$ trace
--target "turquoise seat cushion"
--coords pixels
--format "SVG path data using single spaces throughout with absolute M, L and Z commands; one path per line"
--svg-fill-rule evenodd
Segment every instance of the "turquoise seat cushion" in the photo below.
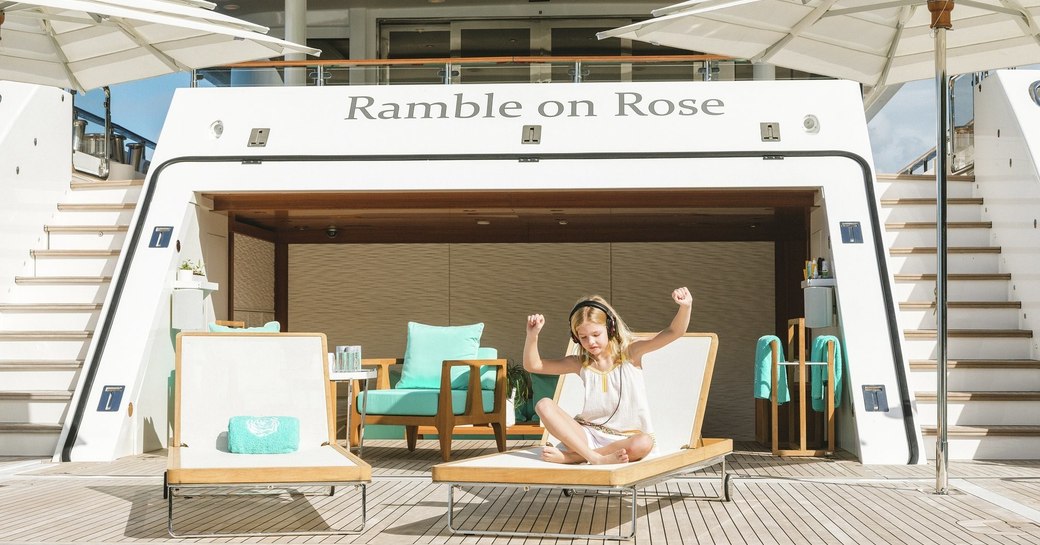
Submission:
M 441 369 L 444 360 L 476 359 L 480 340 L 484 327 L 483 323 L 460 326 L 435 326 L 413 322 L 408 322 L 407 342 L 402 370 L 402 376 L 396 387 L 402 389 L 428 388 L 433 389 L 439 388 Z M 452 382 L 465 372 L 464 368 L 452 369 Z
M 209 332 L 273 332 L 275 333 L 280 332 L 280 323 L 277 321 L 270 321 L 262 326 L 254 327 L 238 328 L 225 326 L 214 323 L 208 323 Z
M 233 453 L 244 454 L 281 454 L 294 452 L 298 449 L 299 441 L 299 421 L 297 417 L 281 416 L 234 416 L 229 419 L 228 430 L 228 450 Z
M 357 407 L 360 412 L 366 395 L 368 399 L 366 414 L 372 415 L 431 416 L 437 415 L 437 408 L 439 391 L 430 389 L 385 389 L 383 390 L 372 390 L 360 393 L 357 399 Z M 467 390 L 451 390 L 453 414 L 458 415 L 464 413 L 467 394 Z M 489 412 L 493 409 L 494 401 L 494 391 L 481 390 L 483 412 Z

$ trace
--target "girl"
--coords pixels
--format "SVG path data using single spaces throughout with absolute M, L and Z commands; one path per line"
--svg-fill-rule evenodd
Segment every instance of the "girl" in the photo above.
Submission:
M 541 459 L 552 462 L 603 464 L 636 461 L 652 452 L 654 444 L 642 374 L 642 356 L 661 348 L 682 336 L 689 326 L 693 298 L 686 287 L 673 290 L 672 297 L 679 309 L 668 327 L 649 339 L 635 340 L 630 330 L 603 298 L 598 296 L 584 298 L 575 305 L 570 314 L 570 328 L 572 339 L 580 345 L 579 353 L 558 359 L 541 359 L 538 349 L 538 335 L 545 323 L 543 314 L 528 315 L 524 353 L 524 368 L 532 373 L 558 375 L 569 373 L 578 374 L 585 386 L 585 404 L 581 414 L 572 418 L 550 398 L 544 398 L 536 404 L 536 412 L 545 428 L 563 443 L 564 449 L 548 446 L 543 448 Z

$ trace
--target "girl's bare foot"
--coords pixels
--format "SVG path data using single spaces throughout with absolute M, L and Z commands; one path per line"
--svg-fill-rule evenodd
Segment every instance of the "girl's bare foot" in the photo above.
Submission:
M 629 457 L 626 449 L 622 448 L 614 452 L 599 456 L 599 458 L 587 460 L 591 464 L 610 464 L 625 463 L 629 462 Z
M 556 463 L 567 463 L 566 455 L 559 449 L 552 446 L 543 446 L 541 454 L 541 459 L 544 461 Z

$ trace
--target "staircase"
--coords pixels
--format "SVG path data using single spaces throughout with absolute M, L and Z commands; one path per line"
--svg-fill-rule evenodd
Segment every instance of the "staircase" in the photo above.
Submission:
M 947 349 L 948 371 L 948 442 L 950 459 L 1007 459 L 1040 458 L 1040 361 L 1032 359 L 1033 331 L 1020 329 L 1021 302 L 1014 300 L 1013 273 L 1001 272 L 1001 248 L 992 245 L 991 223 L 983 220 L 985 202 L 973 194 L 973 176 L 951 176 L 948 183 L 948 286 Z M 933 176 L 880 176 L 878 180 L 882 219 L 903 330 L 904 354 L 911 368 L 910 385 L 917 400 L 918 419 L 925 441 L 925 455 L 935 457 L 936 421 L 936 343 L 935 292 L 936 269 L 935 180 Z
M 63 424 L 70 411 L 70 402 L 91 341 L 142 185 L 144 180 L 103 181 L 74 175 L 64 201 L 57 204 L 57 210 L 50 223 L 44 227 L 43 247 L 30 250 L 31 264 L 25 275 L 17 277 L 15 288 L 7 299 L 0 301 L 0 456 L 53 456 Z

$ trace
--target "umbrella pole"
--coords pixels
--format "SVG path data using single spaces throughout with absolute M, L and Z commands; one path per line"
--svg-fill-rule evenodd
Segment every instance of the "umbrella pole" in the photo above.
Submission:
M 936 352 L 937 360 L 936 431 L 936 475 L 935 494 L 948 495 L 947 363 L 947 201 L 947 166 L 948 98 L 946 40 L 946 30 L 952 27 L 949 15 L 953 8 L 953 1 L 945 2 L 929 2 L 929 8 L 932 13 L 932 27 L 934 31 L 935 65 L 935 83 L 937 110 L 937 138 L 935 167 L 937 191 L 936 218 L 936 251 L 937 259 L 936 282 Z M 937 4 L 938 9 L 931 10 Z

